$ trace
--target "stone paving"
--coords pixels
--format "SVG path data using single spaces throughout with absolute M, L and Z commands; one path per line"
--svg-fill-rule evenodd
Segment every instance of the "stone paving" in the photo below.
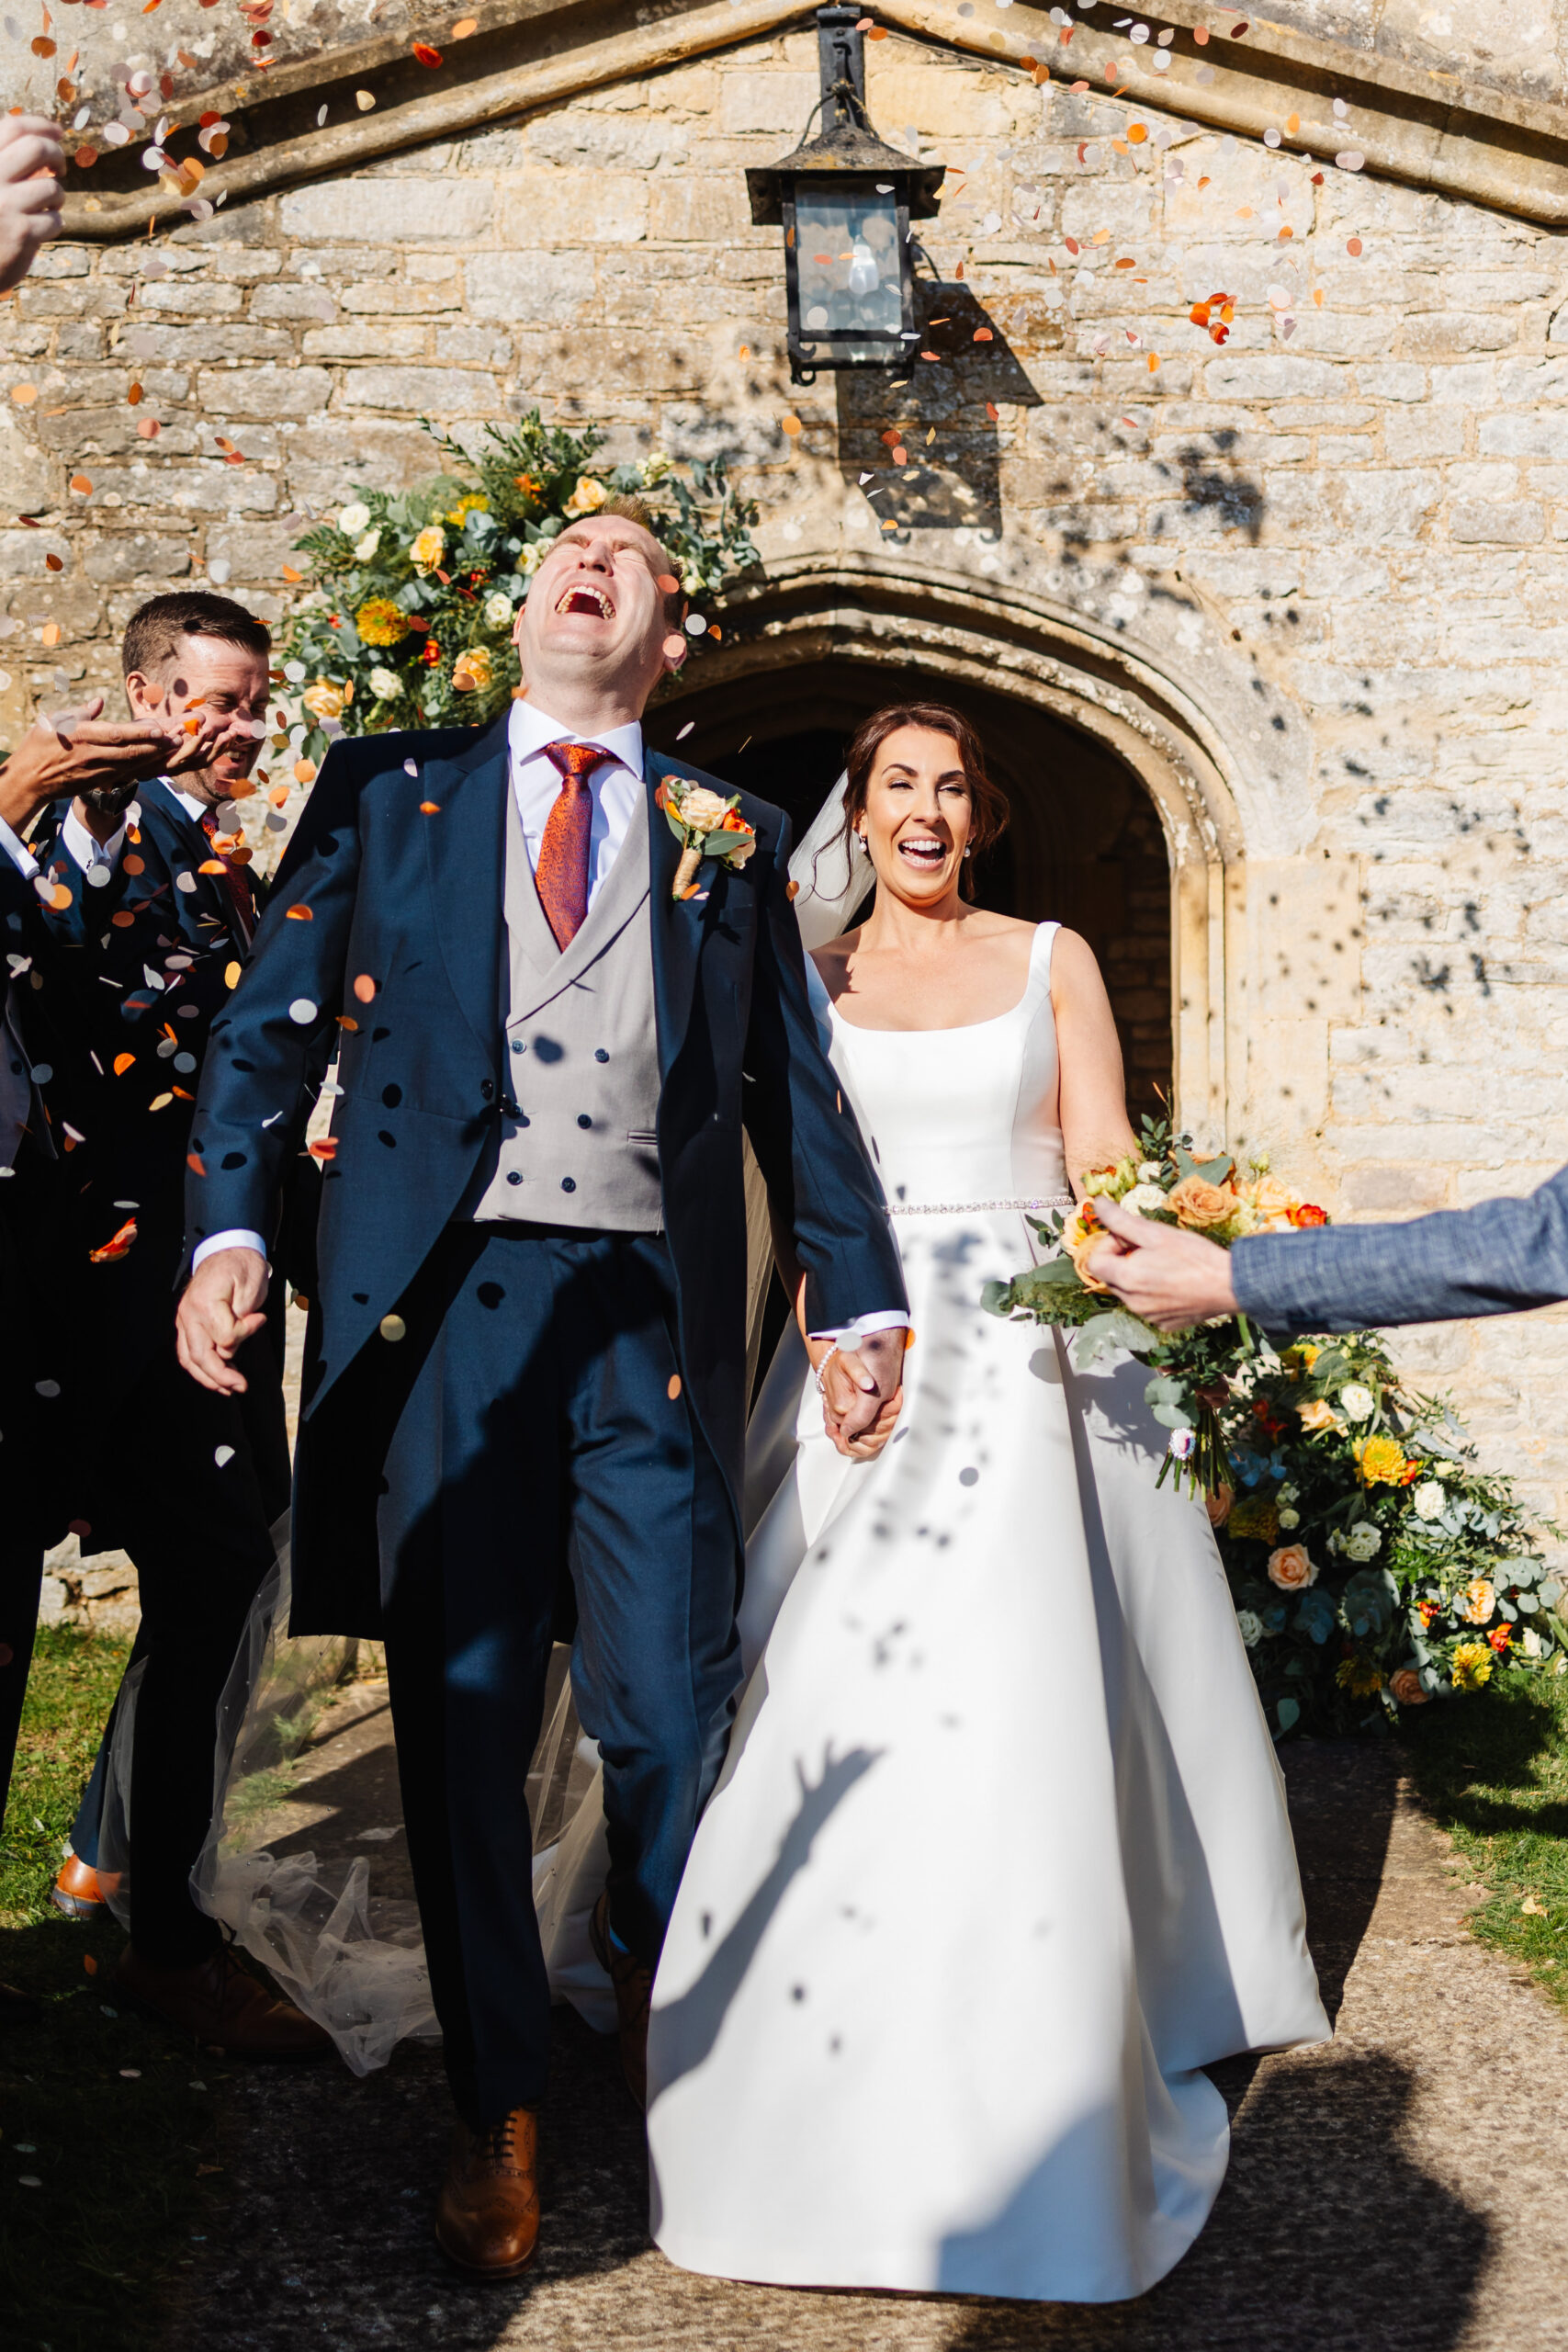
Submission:
M 1568 2255 L 1562 2250 L 1563 2158 L 1568 2150 L 1568 2032 L 1536 1986 L 1466 1936 L 1464 1870 L 1414 1805 L 1390 1747 L 1302 1743 L 1285 1755 L 1314 1944 L 1337 2032 L 1330 2045 L 1216 2070 L 1235 2116 L 1233 2165 L 1209 2231 L 1168 2280 L 1135 2304 L 1086 2308 L 784 2291 L 697 2278 L 670 2267 L 647 2241 L 641 2128 L 620 2086 L 614 2049 L 562 2011 L 543 2149 L 544 2234 L 537 2268 L 525 2282 L 483 2290 L 458 2281 L 431 2242 L 431 2199 L 443 2162 L 447 2113 L 438 2052 L 405 2046 L 386 2071 L 359 2083 L 335 2068 L 235 2077 L 224 2158 L 231 2201 L 199 2254 L 164 2340 L 168 2352 L 344 2352 L 420 2341 L 467 2348 L 770 2347 L 770 2352 L 1182 2352 L 1311 2346 L 1316 2352 L 1526 2352 L 1568 2346 Z M 398 1817 L 386 1719 L 375 1686 L 356 1685 L 321 1729 L 279 1833 L 334 1856 Z M 397 1889 L 399 1838 L 377 1841 Z

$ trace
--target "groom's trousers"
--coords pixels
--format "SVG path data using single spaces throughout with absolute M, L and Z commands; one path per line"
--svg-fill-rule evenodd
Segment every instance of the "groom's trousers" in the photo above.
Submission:
M 603 1755 L 613 1930 L 643 1961 L 656 1962 L 700 1810 L 718 1774 L 740 1669 L 735 1620 L 740 1559 L 731 1501 L 680 1377 L 674 1275 L 661 1238 L 521 1226 L 452 1225 L 399 1307 L 406 1336 L 388 1351 L 400 1394 L 378 1513 L 387 1660 L 409 1849 L 450 2082 L 460 2115 L 476 2128 L 545 2093 L 550 2004 L 532 1894 L 532 1839 L 524 1786 L 540 1727 L 552 1622 L 562 1575 L 571 1575 L 579 1615 L 571 1673 L 578 1715 Z

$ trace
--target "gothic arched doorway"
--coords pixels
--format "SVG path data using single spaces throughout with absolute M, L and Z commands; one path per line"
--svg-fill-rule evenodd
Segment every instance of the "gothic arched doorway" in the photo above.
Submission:
M 1170 1094 L 1173 1045 L 1170 861 L 1160 820 L 1140 779 L 1106 744 L 1038 705 L 919 665 L 874 667 L 829 655 L 705 685 L 699 680 L 648 715 L 649 742 L 681 753 L 709 772 L 786 808 L 798 834 L 814 817 L 840 770 L 844 747 L 861 718 L 891 700 L 935 699 L 957 707 L 979 732 L 992 773 L 1010 797 L 1010 831 L 976 876 L 982 902 L 1027 920 L 1058 919 L 1088 938 L 1106 977 L 1126 1060 L 1128 1101 L 1134 1120 Z

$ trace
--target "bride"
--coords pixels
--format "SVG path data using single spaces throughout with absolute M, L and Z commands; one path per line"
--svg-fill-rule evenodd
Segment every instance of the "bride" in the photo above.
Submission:
M 654 2237 L 685 2268 L 755 2281 L 1092 2301 L 1134 2297 L 1166 2274 L 1201 2232 L 1226 2168 L 1227 2114 L 1202 2067 L 1233 2052 L 1325 2039 L 1280 1774 L 1201 1504 L 1154 1484 L 1159 1444 L 1134 1363 L 1080 1376 L 1056 1335 L 987 1316 L 981 1290 L 1026 1263 L 1036 1214 L 1092 1165 L 1134 1151 L 1111 1012 L 1092 954 L 1074 933 L 985 913 L 967 901 L 971 864 L 1006 820 L 971 728 L 953 710 L 926 703 L 883 710 L 863 725 L 849 753 L 846 825 L 877 883 L 871 919 L 813 958 L 831 1056 L 875 1160 L 902 1249 L 916 1332 L 897 1426 L 851 1453 L 824 1435 L 816 1385 L 829 1340 L 781 1350 L 754 1420 L 749 1474 L 784 1463 L 749 1544 L 742 1628 L 750 1671 L 721 1781 L 698 1830 L 655 1984 L 649 2053 Z

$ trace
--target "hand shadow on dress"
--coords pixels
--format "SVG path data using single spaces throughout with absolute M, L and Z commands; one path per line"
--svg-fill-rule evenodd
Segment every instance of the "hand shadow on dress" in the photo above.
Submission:
M 661 2094 L 705 2061 L 714 2046 L 724 2019 L 791 1881 L 806 1865 L 815 1838 L 855 1783 L 876 1763 L 882 1751 L 857 1747 L 836 1758 L 829 1748 L 824 1757 L 820 1779 L 810 1783 L 798 1758 L 795 1764 L 802 1799 L 772 1865 L 731 1925 L 712 1951 L 698 1978 L 674 2000 L 656 2006 L 650 2028 L 658 2045 L 657 2075 Z

